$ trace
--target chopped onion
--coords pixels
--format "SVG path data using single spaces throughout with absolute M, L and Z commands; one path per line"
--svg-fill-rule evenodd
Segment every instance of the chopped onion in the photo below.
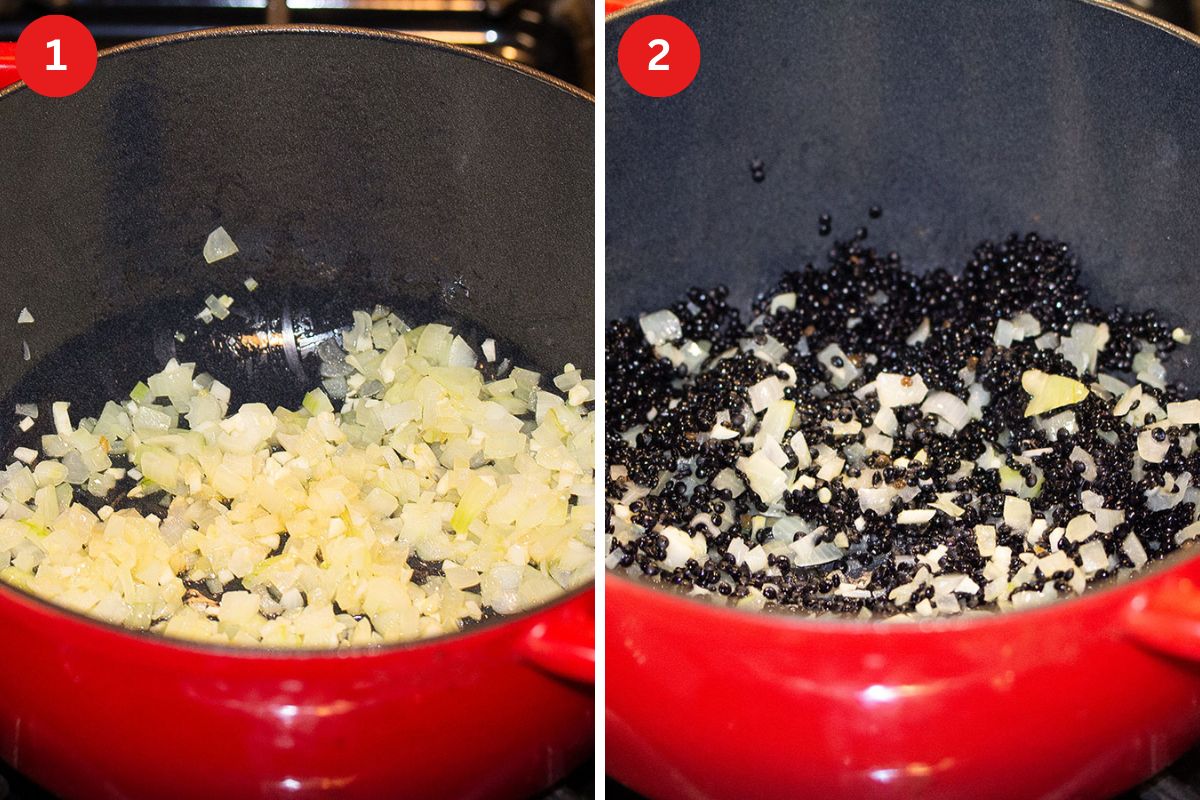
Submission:
M 1161 442 L 1155 439 L 1151 428 L 1140 432 L 1137 439 L 1138 454 L 1146 461 L 1152 463 L 1160 463 L 1165 457 L 1170 447 L 1171 443 L 1169 438 L 1164 438 Z
M 1132 562 L 1135 568 L 1140 568 L 1148 562 L 1148 557 L 1142 544 L 1135 533 L 1129 533 L 1122 543 L 1122 549 Z
M 17 320 L 18 324 L 31 324 L 35 321 L 33 316 L 27 307 L 24 307 L 20 312 Z
M 1161 511 L 1173 508 L 1183 501 L 1192 479 L 1190 473 L 1184 472 L 1176 479 L 1172 481 L 1168 475 L 1168 485 L 1158 487 L 1145 491 L 1146 503 L 1147 508 L 1152 511 Z
M 210 264 L 236 254 L 238 250 L 237 246 L 223 227 L 218 227 L 209 234 L 203 249 L 203 254 L 206 262 Z
M 3 578 L 83 612 L 170 636 L 282 647 L 330 647 L 412 639 L 456 630 L 467 621 L 481 619 L 485 604 L 502 614 L 528 608 L 591 578 L 594 559 L 593 427 L 584 405 L 595 386 L 569 365 L 553 384 L 569 398 L 541 389 L 537 373 L 515 369 L 507 379 L 486 384 L 469 346 L 444 325 L 412 330 L 385 310 L 354 313 L 355 326 L 343 336 L 346 348 L 319 346 L 323 373 L 350 397 L 340 410 L 321 390 L 310 391 L 296 411 L 247 402 L 230 415 L 230 388 L 173 360 L 130 392 L 129 401 L 105 403 L 99 418 L 71 420 L 67 402 L 51 403 L 55 434 L 42 437 L 43 453 L 20 447 L 0 482 L 0 543 L 13 534 L 37 546 L 38 558 L 7 559 Z M 74 498 L 79 490 L 104 498 L 125 480 L 122 496 L 163 502 L 158 514 L 104 504 L 95 515 Z M 442 563 L 443 572 L 413 579 L 413 557 Z M 683 534 L 692 555 L 702 559 L 708 542 Z M 232 300 L 224 295 L 209 305 L 227 310 Z M 219 599 L 188 591 L 185 580 Z
M 996 549 L 996 530 L 994 526 L 979 524 L 974 527 L 977 548 L 980 555 L 985 558 L 991 557 L 994 553 Z
M 1014 331 L 1014 340 L 1021 340 L 1036 337 L 1040 335 L 1042 331 L 1041 324 L 1033 315 L 1027 312 L 1022 312 L 1013 319 Z
M 1031 397 L 1024 413 L 1026 417 L 1038 415 L 1061 407 L 1078 403 L 1087 397 L 1088 391 L 1086 386 L 1077 380 L 1064 376 L 1047 374 L 1038 370 L 1026 370 L 1022 376 L 1022 387 Z
M 773 438 L 766 438 L 760 451 L 771 463 L 780 468 L 784 468 L 790 459 L 777 440 Z
M 1124 522 L 1125 518 L 1125 514 L 1124 510 L 1100 508 L 1093 512 L 1097 523 L 1097 530 L 1102 533 L 1109 533 Z
M 655 346 L 682 338 L 682 324 L 676 315 L 669 310 L 664 309 L 642 316 L 639 320 L 639 324 L 649 344 Z
M 706 540 L 702 534 L 689 535 L 676 527 L 665 527 L 660 532 L 668 539 L 667 556 L 663 563 L 670 569 L 685 566 L 689 559 L 702 560 L 706 549 Z M 733 552 L 732 546 L 729 551 Z
M 59 401 L 52 404 L 52 413 L 55 429 L 58 436 L 63 437 L 69 437 L 73 430 L 69 415 L 69 411 L 70 403 Z
M 857 493 L 860 507 L 864 512 L 869 510 L 881 515 L 888 513 L 891 509 L 897 496 L 896 490 L 886 484 L 878 487 L 868 487 L 859 489 Z
M 983 419 L 983 410 L 991 403 L 991 394 L 979 383 L 972 383 L 968 389 L 968 399 L 966 405 L 971 419 Z
M 1015 329 L 1012 323 L 1005 319 L 999 319 L 997 323 L 993 336 L 993 340 L 995 344 L 1001 347 L 1010 347 L 1014 339 Z
M 761 413 L 772 404 L 784 398 L 785 388 L 776 376 L 772 375 L 748 388 L 748 397 L 753 411 L 757 414 Z
M 775 314 L 780 308 L 785 308 L 790 310 L 794 310 L 796 305 L 797 297 L 796 293 L 792 292 L 788 292 L 779 294 L 772 298 L 769 308 L 769 314 Z
M 1006 496 L 1003 511 L 1004 522 L 1016 531 L 1023 532 L 1028 531 L 1032 524 L 1032 509 L 1028 501 L 1022 498 Z
M 924 564 L 935 574 L 941 570 L 941 559 L 948 553 L 948 548 L 944 545 L 938 545 L 927 552 L 918 556 L 918 561 Z
M 1087 323 L 1075 323 L 1072 327 L 1070 336 L 1063 339 L 1058 349 L 1065 359 L 1074 366 L 1080 375 L 1095 371 L 1099 352 L 1104 348 L 1110 337 L 1107 323 L 1102 323 L 1098 326 Z
M 1071 519 L 1066 526 L 1065 533 L 1067 539 L 1072 542 L 1081 542 L 1086 540 L 1096 532 L 1097 528 L 1096 519 L 1089 514 L 1084 513 L 1076 516 Z
M 1186 401 L 1167 403 L 1167 420 L 1169 424 L 1178 426 L 1189 425 L 1200 425 L 1200 399 L 1194 399 Z
M 1179 531 L 1175 535 L 1175 541 L 1177 545 L 1181 545 L 1185 542 L 1200 536 L 1200 522 L 1193 522 Z
M 1114 406 L 1111 415 L 1119 417 L 1124 416 L 1128 413 L 1136 406 L 1143 396 L 1144 390 L 1141 384 L 1136 384 L 1124 392 Z
M 1091 454 L 1076 445 L 1069 455 L 1069 459 L 1073 462 L 1078 462 L 1084 464 L 1084 469 L 1082 476 L 1087 482 L 1093 482 L 1097 479 L 1098 475 L 1096 463 Z
M 820 528 L 794 541 L 790 547 L 793 553 L 792 560 L 793 564 L 798 567 L 815 566 L 837 560 L 844 556 L 843 551 L 831 543 L 825 542 L 817 544 L 816 539 L 825 529 Z
M 880 373 L 875 380 L 876 391 L 881 406 L 888 408 L 910 405 L 920 403 L 925 397 L 928 391 L 927 386 L 919 374 L 910 376 L 888 373 Z
M 1048 577 L 1056 573 L 1065 572 L 1074 568 L 1075 564 L 1065 552 L 1061 551 L 1055 551 L 1038 559 L 1037 566 L 1044 576 Z
M 831 383 L 836 388 L 843 389 L 860 376 L 861 372 L 851 359 L 842 350 L 837 344 L 830 344 L 817 355 L 818 360 L 831 375 Z
M 936 514 L 936 509 L 907 509 L 899 513 L 896 520 L 898 524 L 905 525 L 922 525 L 931 521 Z
M 879 429 L 881 433 L 894 438 L 898 428 L 898 421 L 891 409 L 884 405 L 876 415 L 872 424 Z
M 916 345 L 925 342 L 928 338 L 931 332 L 931 326 L 929 318 L 925 317 L 914 331 L 906 338 L 906 343 L 910 345 Z
M 780 443 L 791 424 L 795 410 L 795 401 L 779 399 L 774 401 L 768 406 L 760 424 L 756 441 L 756 446 L 760 448 L 764 446 L 766 442 Z
M 1132 366 L 1138 380 L 1155 388 L 1165 389 L 1166 368 L 1158 358 L 1153 348 L 1145 347 L 1134 356 Z
M 971 414 L 966 404 L 958 397 L 950 393 L 942 391 L 936 391 L 929 394 L 921 406 L 921 412 L 928 414 L 934 414 L 942 418 L 956 431 L 961 430 L 969 421 Z
M 1094 540 L 1082 545 L 1079 549 L 1078 554 L 1083 570 L 1090 575 L 1100 570 L 1107 569 L 1109 564 L 1109 557 L 1102 542 Z
M 764 503 L 770 504 L 778 501 L 787 487 L 787 481 L 785 473 L 770 460 L 763 452 L 759 451 L 748 457 L 742 457 L 737 460 L 737 467 L 747 477 L 751 490 L 755 492 Z
M 448 366 L 453 367 L 475 368 L 477 357 L 473 350 L 461 336 L 455 336 L 451 342 L 448 354 L 447 361 Z

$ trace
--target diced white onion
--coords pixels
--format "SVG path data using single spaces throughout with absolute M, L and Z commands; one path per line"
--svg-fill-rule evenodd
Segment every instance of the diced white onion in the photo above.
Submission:
M 756 414 L 761 413 L 770 405 L 784 398 L 784 387 L 776 376 L 772 375 L 749 387 L 748 396 L 752 409 Z
M 1153 429 L 1147 429 L 1138 434 L 1137 445 L 1138 454 L 1146 461 L 1152 463 L 1160 463 L 1165 457 L 1171 445 L 1170 439 L 1165 437 L 1161 442 L 1155 439 Z
M 210 264 L 238 253 L 238 248 L 230 236 L 222 226 L 217 228 L 210 233 L 203 248 L 203 254 L 206 262 Z
M 1200 398 L 1186 401 L 1167 403 L 1167 419 L 1168 423 L 1175 426 L 1192 425 L 1200 425 Z
M 1134 533 L 1129 533 L 1122 543 L 1122 549 L 1133 563 L 1135 568 L 1139 568 L 1148 562 L 1148 557 L 1140 540 Z
M 1096 519 L 1089 514 L 1084 513 L 1076 516 L 1069 521 L 1067 525 L 1065 534 L 1067 539 L 1072 542 L 1080 542 L 1084 541 L 1093 535 L 1097 529 Z
M 1022 387 L 1031 396 L 1024 413 L 1026 417 L 1038 415 L 1061 407 L 1078 403 L 1087 397 L 1088 391 L 1086 386 L 1080 382 L 1066 376 L 1054 375 L 1031 369 L 1022 373 Z
M 927 386 L 919 374 L 910 376 L 888 373 L 880 373 L 875 380 L 876 391 L 881 406 L 888 408 L 910 405 L 920 403 L 925 397 L 928 391 Z
M 897 523 L 903 525 L 920 525 L 925 524 L 932 520 L 936 513 L 936 509 L 907 509 L 900 512 L 897 516 Z
M 1005 523 L 1015 530 L 1021 532 L 1028 531 L 1032 524 L 1032 509 L 1028 501 L 1022 498 L 1006 496 L 1004 501 L 1003 516 Z
M 682 335 L 682 323 L 672 311 L 664 309 L 642 316 L 638 321 L 649 345 L 654 346 L 680 339 Z
M 831 383 L 836 388 L 844 388 L 858 378 L 861 372 L 858 368 L 837 344 L 830 344 L 817 355 L 818 360 L 831 375 Z
M 934 414 L 942 418 L 956 431 L 961 430 L 970 419 L 971 414 L 966 404 L 958 397 L 950 393 L 942 391 L 936 391 L 929 394 L 921 406 L 921 412 L 928 414 Z

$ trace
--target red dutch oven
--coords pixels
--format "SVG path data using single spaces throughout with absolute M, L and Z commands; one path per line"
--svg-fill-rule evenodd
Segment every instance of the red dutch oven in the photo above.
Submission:
M 1200 241 L 1200 40 L 1115 4 L 1072 0 L 966 3 L 950 0 L 770 1 L 665 0 L 634 5 L 607 22 L 607 315 L 610 319 L 664 307 L 693 285 L 727 284 L 743 304 L 784 270 L 820 260 L 829 243 L 816 235 L 818 215 L 831 212 L 836 233 L 850 234 L 879 203 L 884 217 L 870 221 L 870 243 L 901 252 L 910 268 L 955 267 L 979 241 L 1031 229 L 1073 243 L 1099 303 L 1160 309 L 1187 327 L 1200 326 L 1195 268 Z M 1034 611 L 905 625 L 745 612 L 696 600 L 617 574 L 606 575 L 606 755 L 609 774 L 652 798 L 1093 798 L 1111 795 L 1161 770 L 1200 737 L 1200 560 L 1181 552 L 1138 579 Z M 616 64 L 616 44 L 633 21 L 654 13 L 674 14 L 694 29 L 701 46 L 701 70 L 690 88 L 664 101 L 638 95 L 623 82 Z M 1196 359 L 1184 356 L 1174 372 L 1196 386 Z M 762 163 L 766 178 L 754 180 L 751 161 Z
M 197 362 L 233 388 L 235 400 L 293 404 L 317 379 L 311 344 L 358 309 L 386 302 L 414 322 L 441 319 L 496 338 L 504 355 L 549 369 L 571 361 L 590 372 L 593 358 L 594 122 L 591 98 L 551 79 L 472 52 L 400 35 L 344 28 L 231 28 L 166 37 L 104 52 L 90 85 L 66 99 L 41 98 L 19 84 L 0 92 L 0 138 L 6 146 L 0 174 L 0 262 L 3 282 L 0 388 L 7 401 L 69 399 L 86 416 L 172 356 Z M 56 794 L 74 798 L 348 797 L 523 797 L 549 786 L 589 755 L 593 738 L 594 590 L 589 585 L 526 613 L 484 621 L 461 633 L 419 642 L 338 652 L 285 652 L 192 644 L 110 627 L 0 585 L 0 757 Z M 206 294 L 238 285 L 249 274 L 260 283 L 255 295 L 240 295 L 231 318 L 207 329 L 190 320 Z M 225 225 L 241 247 L 237 258 L 210 267 L 199 257 L 205 238 L 216 225 Z M 534 308 L 524 301 L 549 286 L 560 298 Z M 37 323 L 16 327 L 17 311 L 31 308 Z M 232 343 L 269 342 L 251 353 Z

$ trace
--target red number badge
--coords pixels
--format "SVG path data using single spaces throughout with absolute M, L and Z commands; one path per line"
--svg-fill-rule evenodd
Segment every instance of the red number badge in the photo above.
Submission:
M 696 36 L 689 26 L 677 18 L 669 15 L 652 15 L 640 19 L 631 25 L 622 37 L 618 47 L 618 66 L 626 82 L 637 92 L 652 97 L 669 97 L 686 89 L 696 77 L 700 64 L 700 47 Z
M 97 61 L 97 46 L 91 34 L 83 24 L 72 18 L 62 15 L 48 15 L 36 19 L 23 30 L 17 42 L 16 62 L 19 75 L 32 91 L 47 97 L 63 97 L 77 92 L 89 82 L 95 72 Z

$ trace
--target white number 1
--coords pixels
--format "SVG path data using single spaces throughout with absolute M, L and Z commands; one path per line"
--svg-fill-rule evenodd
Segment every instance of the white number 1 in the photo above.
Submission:
M 60 52 L 61 42 L 58 38 L 47 42 L 47 48 L 53 50 L 53 62 L 45 67 L 49 71 L 66 71 L 68 67 L 60 62 Z
M 653 71 L 669 71 L 669 65 L 658 63 L 669 53 L 669 43 L 663 39 L 654 39 L 648 43 L 651 48 L 660 48 L 660 51 L 649 61 L 648 70 Z

